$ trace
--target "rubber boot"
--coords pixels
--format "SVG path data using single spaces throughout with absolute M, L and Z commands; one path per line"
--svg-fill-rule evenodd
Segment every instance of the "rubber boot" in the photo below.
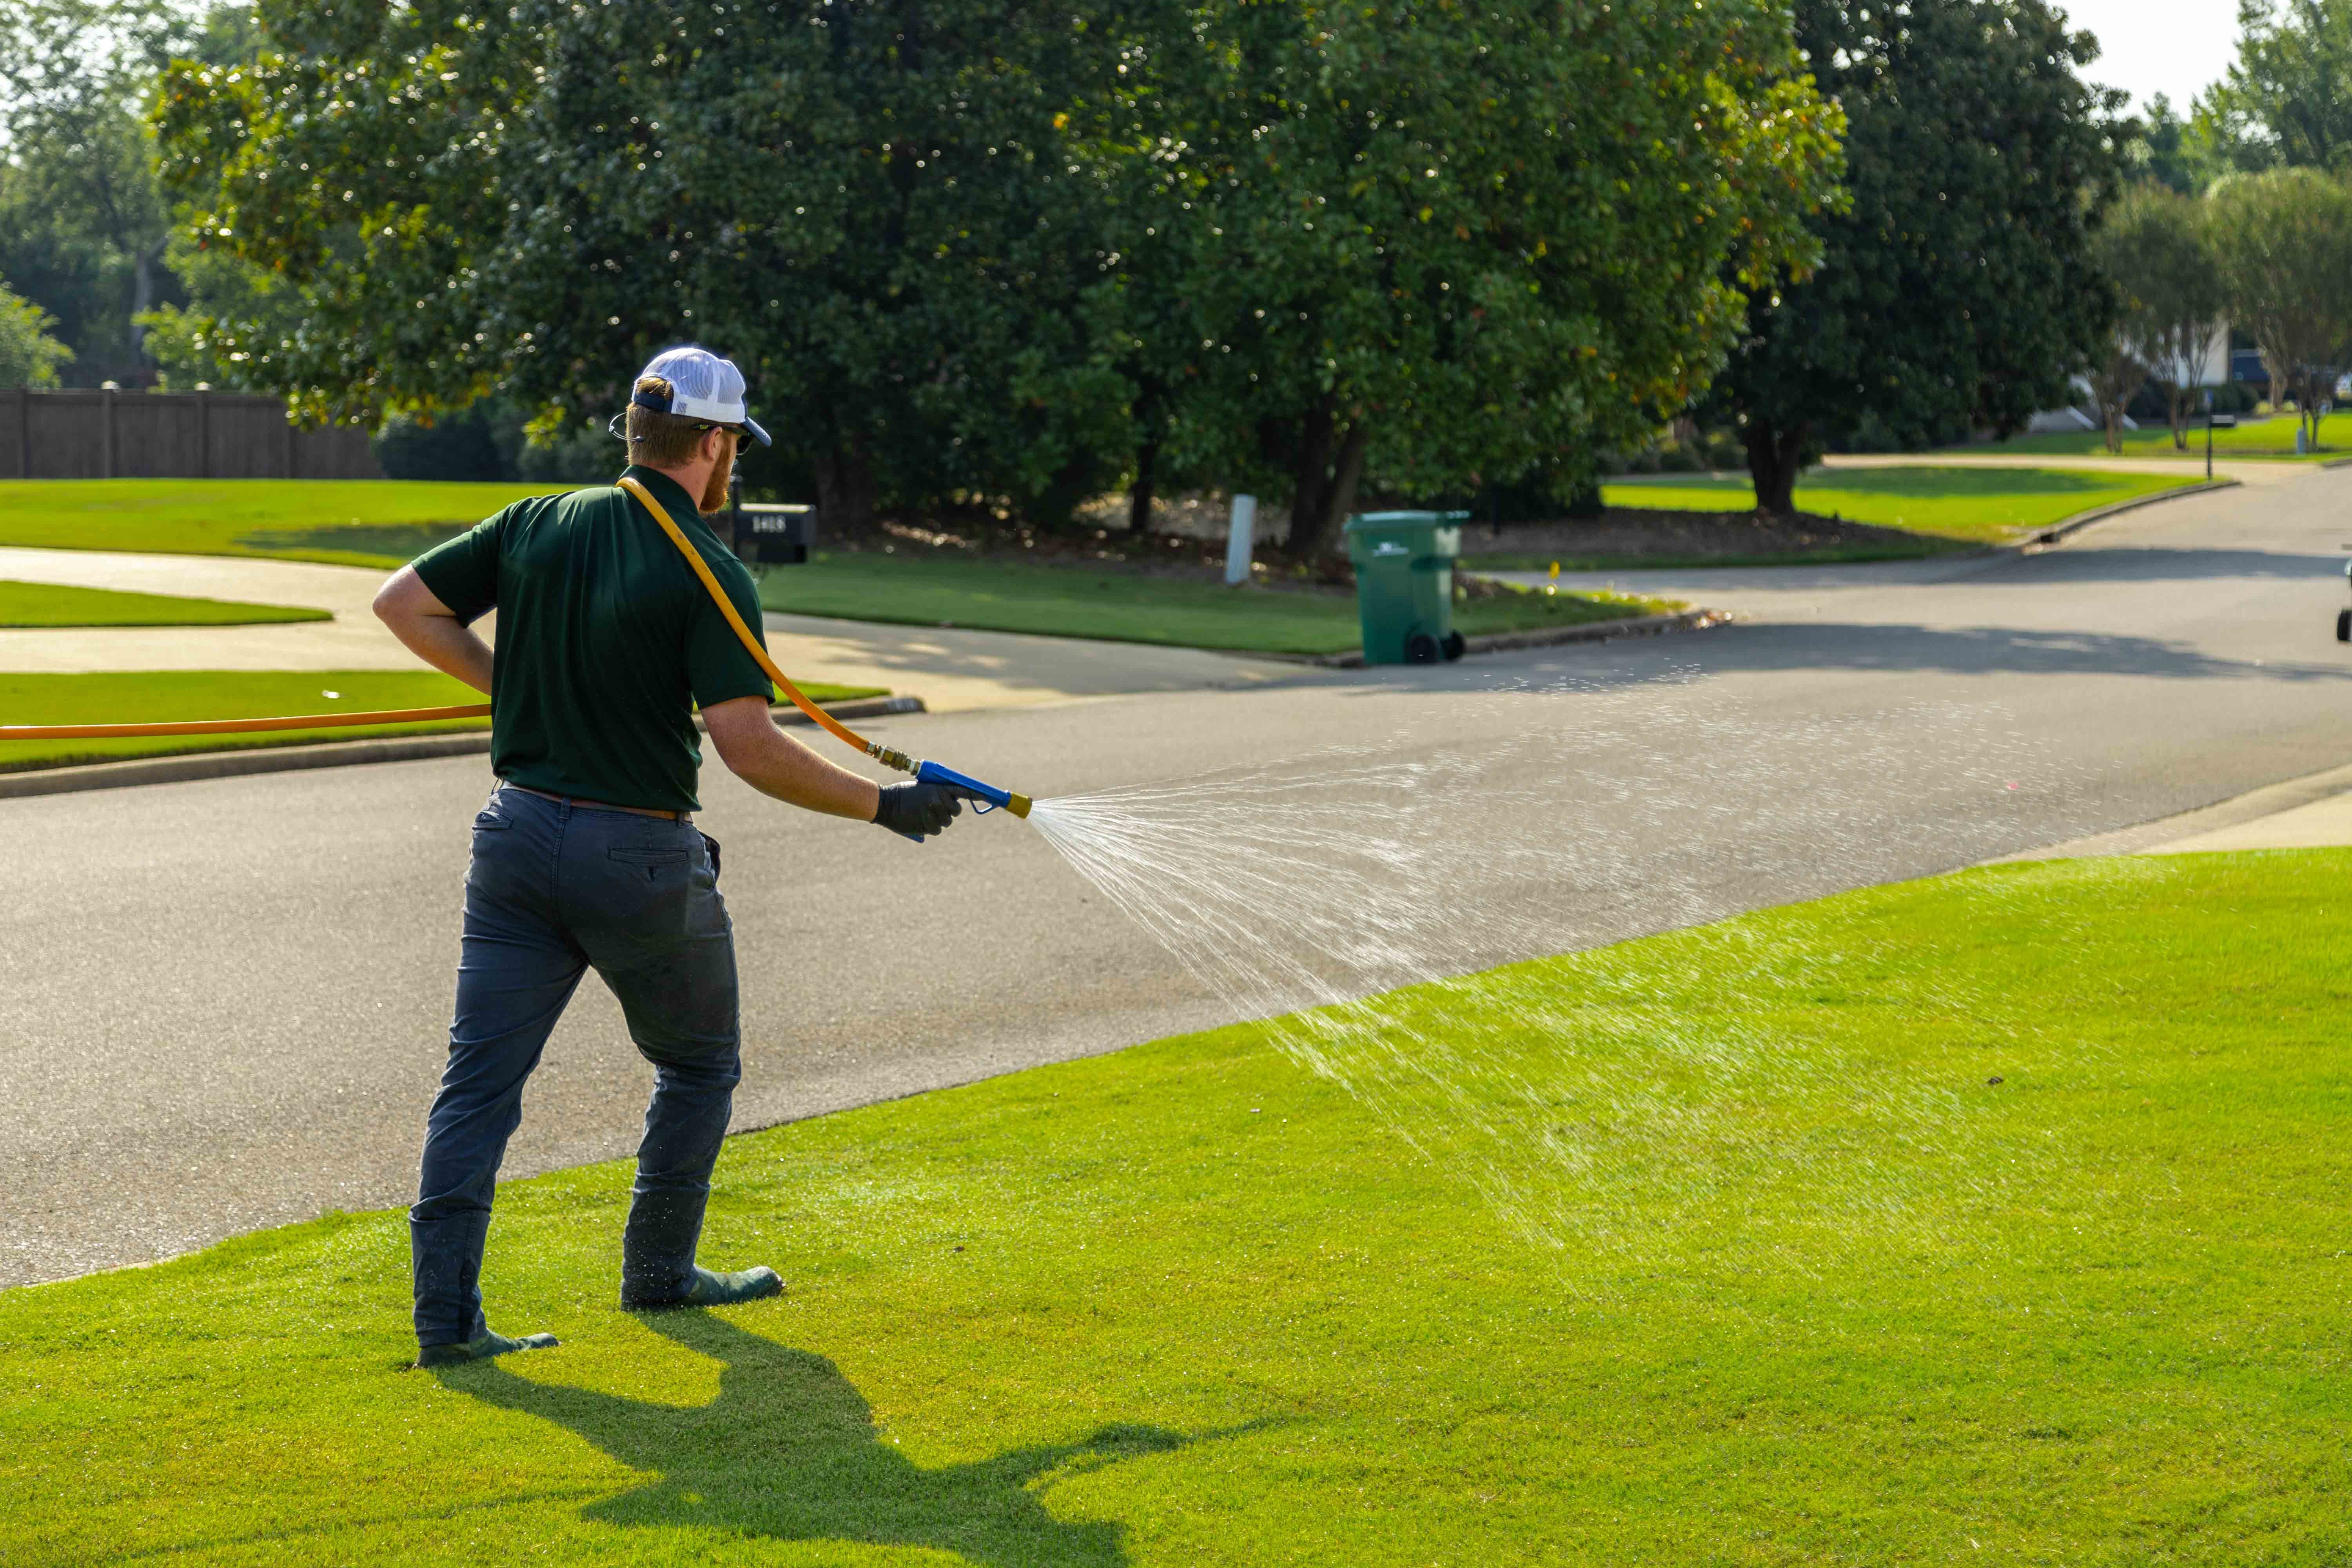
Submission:
M 486 1360 L 513 1352 L 554 1347 L 560 1342 L 553 1335 L 542 1332 L 514 1338 L 488 1331 L 472 1341 L 421 1347 L 415 1365 L 419 1368 L 445 1366 Z

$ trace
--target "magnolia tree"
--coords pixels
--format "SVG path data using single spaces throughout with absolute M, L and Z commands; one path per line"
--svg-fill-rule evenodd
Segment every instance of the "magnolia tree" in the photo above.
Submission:
M 2210 234 L 2224 281 L 2224 296 L 2231 323 L 2252 335 L 2273 383 L 2295 401 L 2306 439 L 2315 445 L 2320 405 L 2328 399 L 2352 350 L 2352 189 L 2313 168 L 2288 168 L 2220 181 L 2207 197 Z
M 541 429 L 602 416 L 653 348 L 691 335 L 741 359 L 787 463 L 813 482 L 832 527 L 858 529 L 881 503 L 1003 495 L 1038 515 L 1128 478 L 1143 516 L 1163 460 L 1290 500 L 1300 553 L 1325 548 L 1366 471 L 1426 492 L 1532 472 L 1575 478 L 1595 445 L 1629 440 L 1702 387 L 1741 325 L 1746 288 L 1811 265 L 1806 217 L 1833 189 L 1837 118 L 1801 76 L 1781 13 L 1768 0 L 1390 4 L 1013 5 L 967 0 L 725 0 L 695 7 L 278 0 L 256 63 L 173 69 L 156 111 L 166 181 L 194 214 L 194 237 L 246 267 L 250 288 L 182 328 L 245 383 L 289 392 L 312 416 L 435 413 L 501 390 L 541 410 Z
M 659 345 L 691 336 L 743 362 L 784 458 L 812 476 L 830 524 L 856 531 L 887 494 L 1082 491 L 1117 474 L 1127 388 L 1102 365 L 1075 303 L 1105 268 L 1098 203 L 1061 142 L 1070 100 L 1117 79 L 1118 17 L 1091 24 L 1066 7 L 884 0 L 880 3 L 585 7 L 539 0 L 499 9 L 430 3 L 384 9 L 291 0 L 270 12 L 270 52 L 253 69 L 179 69 L 160 111 L 168 179 L 199 208 L 199 232 L 299 287 L 304 329 L 269 333 L 265 321 L 215 323 L 217 340 L 254 331 L 249 360 L 319 414 L 439 411 L 501 389 L 541 410 L 541 427 L 601 416 L 625 400 L 627 374 Z
M 1740 426 L 1759 509 L 1787 513 L 1805 452 L 1821 438 L 1873 416 L 1906 444 L 1927 444 L 1974 425 L 2006 433 L 2069 395 L 2071 372 L 2105 355 L 2112 335 L 2114 300 L 2088 253 L 2089 235 L 2120 180 L 2120 95 L 2087 88 L 2075 72 L 2096 55 L 2089 34 L 2070 34 L 2042 0 L 1902 0 L 1895 5 L 1797 0 L 1797 37 L 1817 81 L 1846 110 L 1849 204 L 1815 220 L 1825 251 L 1817 277 L 1755 294 L 1743 340 L 1719 383 L 1717 400 Z
M 1289 552 L 1305 558 L 1329 547 L 1368 470 L 1390 488 L 1422 495 L 1535 473 L 1563 488 L 1588 474 L 1594 447 L 1633 442 L 1701 389 L 1739 330 L 1748 288 L 1814 259 L 1804 219 L 1832 194 L 1838 117 L 1797 74 L 1783 14 L 1769 4 L 1489 4 L 1277 5 L 1205 8 L 1202 35 L 1154 58 L 1154 94 L 1129 119 L 1147 239 L 1163 245 L 1177 310 L 1129 337 L 1173 399 L 1170 437 L 1192 465 L 1238 476 L 1290 500 Z M 1171 295 L 1138 289 L 1155 310 Z

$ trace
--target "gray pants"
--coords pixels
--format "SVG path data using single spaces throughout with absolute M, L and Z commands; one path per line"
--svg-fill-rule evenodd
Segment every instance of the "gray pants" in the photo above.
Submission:
M 578 807 L 502 786 L 477 817 L 466 894 L 463 945 L 447 1065 L 427 1123 L 418 1200 L 411 1211 L 415 1330 L 420 1346 L 465 1342 L 485 1331 L 478 1280 L 499 1166 L 520 1116 L 522 1089 L 553 1026 L 591 964 L 621 1002 L 634 1043 L 656 1068 L 623 1252 L 623 1300 L 649 1305 L 678 1299 L 689 1284 L 711 1173 L 729 1122 L 732 1089 L 740 1078 L 737 979 L 730 922 L 704 839 L 690 822 Z

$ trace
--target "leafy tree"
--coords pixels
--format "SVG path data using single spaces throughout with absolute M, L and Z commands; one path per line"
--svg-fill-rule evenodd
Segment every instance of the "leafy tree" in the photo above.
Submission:
M 2129 143 L 2125 153 L 2133 176 L 2189 196 L 2200 195 L 2213 179 L 2231 169 L 2227 162 L 2219 156 L 2210 142 L 2210 121 L 2200 127 L 2194 103 L 2189 119 L 2179 114 L 2167 94 L 2157 93 L 2149 99 L 2140 138 Z
M 70 294 L 76 337 L 86 358 L 134 362 L 142 359 L 141 315 L 163 300 L 171 280 L 161 266 L 169 228 L 167 210 L 155 184 L 148 132 L 139 114 L 162 57 L 194 41 L 186 18 L 163 0 L 19 0 L 0 21 L 0 79 L 10 153 L 5 195 L 10 258 L 20 279 L 32 277 Z
M 2342 172 L 2352 160 L 2352 2 L 2337 0 L 2239 0 L 2241 36 L 2237 58 L 2221 80 L 2199 99 L 2193 129 L 2224 167 L 2249 172 L 2281 166 L 2309 166 Z
M 860 528 L 887 488 L 904 499 L 1013 493 L 1047 513 L 1117 476 L 1100 455 L 1125 450 L 1127 387 L 1095 353 L 1078 301 L 1107 265 L 1090 178 L 1064 143 L 1068 107 L 1090 85 L 1115 91 L 1120 18 L 1066 7 L 884 0 L 587 8 L 545 0 L 486 10 L 437 0 L 390 11 L 293 0 L 269 13 L 266 55 L 251 69 L 182 68 L 171 79 L 160 112 L 167 179 L 197 208 L 199 232 L 299 291 L 300 331 L 270 330 L 262 315 L 214 324 L 216 340 L 254 338 L 252 361 L 317 415 L 453 409 L 501 385 L 541 411 L 545 429 L 619 406 L 629 374 L 657 346 L 693 336 L 737 355 L 774 423 L 784 463 L 804 465 L 834 526 Z
M 2096 55 L 2089 34 L 2069 34 L 2043 0 L 1913 0 L 1893 5 L 1797 0 L 1797 39 L 1822 91 L 1844 107 L 1850 205 L 1815 219 L 1824 255 L 1815 278 L 1758 292 L 1748 307 L 1748 333 L 1717 385 L 1741 428 L 1759 509 L 1785 513 L 1808 445 L 1873 417 L 1905 446 L 1924 445 L 1975 425 L 2006 433 L 2069 395 L 2069 374 L 2107 350 L 2115 305 L 2087 251 L 2090 231 L 2120 182 L 2123 95 L 2087 88 L 2074 72 Z
M 2126 191 L 2095 236 L 2094 258 L 2120 291 L 2117 351 L 2137 369 L 2138 375 L 2109 386 L 2126 403 L 2143 377 L 2155 379 L 2166 393 L 2176 449 L 2185 448 L 2189 395 L 2202 379 L 2207 352 L 2223 321 L 2223 280 L 2206 231 L 2206 211 L 2200 202 L 2152 183 Z M 2109 419 L 2110 449 L 2120 449 L 2116 420 Z
M 2352 349 L 2352 188 L 2314 168 L 2285 168 L 2224 180 L 2207 197 L 2213 246 L 2224 281 L 2224 297 L 2231 324 L 2252 334 L 2273 382 L 2295 401 L 2307 437 L 2315 443 L 2320 404 L 2328 398 Z
M 58 367 L 74 358 L 69 348 L 47 333 L 55 321 L 37 306 L 0 285 L 0 389 L 55 386 Z
M 1703 385 L 1737 332 L 1747 287 L 1812 259 L 1801 218 L 1833 189 L 1836 118 L 1795 72 L 1784 16 L 1769 4 L 1568 5 L 1539 0 L 1232 5 L 1204 12 L 1201 42 L 1165 47 L 1151 62 L 1156 96 L 1129 120 L 1130 157 L 1154 176 L 1142 242 L 1171 241 L 1181 314 L 1131 335 L 1175 405 L 1170 439 L 1187 461 L 1290 501 L 1289 552 L 1303 559 L 1328 548 L 1368 471 L 1407 493 L 1431 493 L 1536 474 L 1562 489 L 1589 476 L 1595 446 L 1634 443 Z M 1166 306 L 1165 288 L 1135 290 L 1149 306 Z

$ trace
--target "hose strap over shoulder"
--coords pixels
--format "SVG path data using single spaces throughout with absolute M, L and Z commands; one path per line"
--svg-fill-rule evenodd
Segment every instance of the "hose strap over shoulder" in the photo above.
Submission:
M 809 699 L 774 663 L 757 636 L 748 626 L 706 560 L 643 483 L 624 476 L 617 484 L 645 507 L 682 553 L 738 637 L 763 671 L 799 710 L 839 740 L 862 753 L 911 773 L 914 765 L 903 758 L 903 754 L 864 740 Z

